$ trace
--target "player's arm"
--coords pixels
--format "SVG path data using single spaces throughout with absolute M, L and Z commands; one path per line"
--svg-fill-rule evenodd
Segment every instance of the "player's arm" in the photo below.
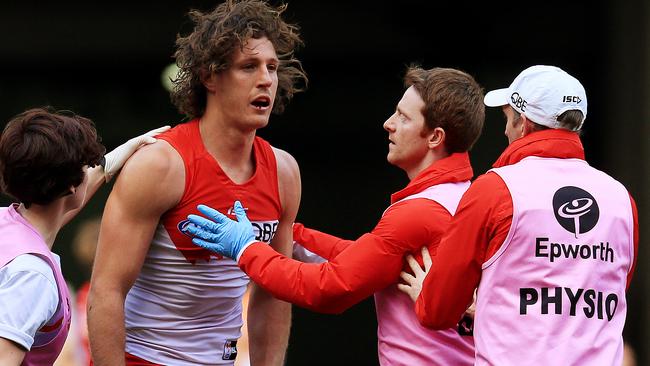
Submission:
M 510 195 L 503 181 L 494 173 L 489 173 L 478 178 L 470 187 L 461 200 L 457 211 L 432 260 L 432 265 L 422 285 L 422 290 L 416 302 L 415 308 L 419 321 L 425 326 L 435 329 L 446 329 L 455 326 L 472 301 L 474 291 L 480 281 L 483 263 L 499 248 L 505 239 L 510 226 L 512 214 L 512 205 Z
M 26 350 L 17 344 L 10 340 L 0 337 L 0 365 L 15 366 L 20 366 L 25 356 Z
M 335 236 L 306 227 L 300 223 L 295 223 L 293 226 L 293 240 L 312 252 L 328 260 L 331 260 L 355 241 L 342 239 Z
M 62 225 L 63 226 L 73 219 L 87 203 L 102 185 L 118 173 L 130 156 L 142 146 L 156 142 L 154 136 L 168 130 L 170 126 L 167 126 L 152 130 L 144 134 L 134 137 L 105 155 L 104 166 L 99 165 L 88 168 L 87 175 L 88 183 L 84 202 L 77 208 L 65 213 Z
M 248 325 L 251 365 L 282 365 L 288 342 L 291 320 L 291 304 L 279 300 L 253 283 L 249 300 Z M 277 230 L 270 246 L 277 252 L 291 257 L 293 241 L 292 226 L 298 210 L 301 194 L 301 185 L 298 164 L 291 155 L 281 150 L 274 148 L 277 164 L 279 192 L 282 208 L 282 212 Z
M 184 186 L 184 171 L 181 157 L 165 142 L 158 142 L 140 149 L 124 167 L 109 197 L 104 211 L 88 300 L 88 317 L 89 337 L 94 364 L 98 366 L 109 365 L 124 365 L 125 336 L 124 315 L 124 305 L 125 297 L 139 273 L 161 215 L 180 200 Z

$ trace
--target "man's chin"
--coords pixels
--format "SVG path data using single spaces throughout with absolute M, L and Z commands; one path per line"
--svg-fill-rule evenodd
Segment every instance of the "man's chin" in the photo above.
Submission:
M 246 125 L 248 125 L 252 128 L 257 129 L 263 128 L 267 126 L 269 122 L 269 120 L 268 116 L 257 116 L 255 117 L 250 119 L 248 124 Z
M 389 164 L 396 166 L 396 161 L 394 156 L 391 156 L 390 152 L 389 154 L 388 154 L 386 159 Z

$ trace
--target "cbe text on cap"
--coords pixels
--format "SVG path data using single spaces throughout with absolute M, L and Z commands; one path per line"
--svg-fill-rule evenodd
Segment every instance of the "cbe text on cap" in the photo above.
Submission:
M 578 130 L 582 127 L 587 114 L 587 98 L 584 88 L 578 80 L 558 67 L 541 65 L 536 65 L 526 69 L 519 74 L 508 88 L 494 90 L 489 92 L 485 95 L 484 102 L 486 106 L 495 107 L 508 104 L 518 112 L 524 115 L 533 122 L 552 128 L 561 128 L 557 120 L 558 116 L 569 110 L 580 110 L 583 115 L 583 119 Z

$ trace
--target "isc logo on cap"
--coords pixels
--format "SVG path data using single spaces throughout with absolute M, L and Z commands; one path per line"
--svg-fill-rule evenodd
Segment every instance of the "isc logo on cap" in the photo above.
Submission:
M 580 97 L 576 96 L 563 96 L 562 102 L 567 103 L 579 103 L 582 101 Z

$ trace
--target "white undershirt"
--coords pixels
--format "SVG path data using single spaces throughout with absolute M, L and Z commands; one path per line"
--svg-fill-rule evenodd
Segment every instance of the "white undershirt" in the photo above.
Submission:
M 36 332 L 55 314 L 59 300 L 58 290 L 53 271 L 46 261 L 35 255 L 24 254 L 17 257 L 0 269 L 0 337 L 11 340 L 29 350 L 33 343 Z M 60 259 L 56 254 L 51 254 L 60 267 Z
M 304 263 L 322 263 L 326 261 L 325 259 L 303 247 L 299 242 L 293 241 L 293 259 L 297 260 Z

